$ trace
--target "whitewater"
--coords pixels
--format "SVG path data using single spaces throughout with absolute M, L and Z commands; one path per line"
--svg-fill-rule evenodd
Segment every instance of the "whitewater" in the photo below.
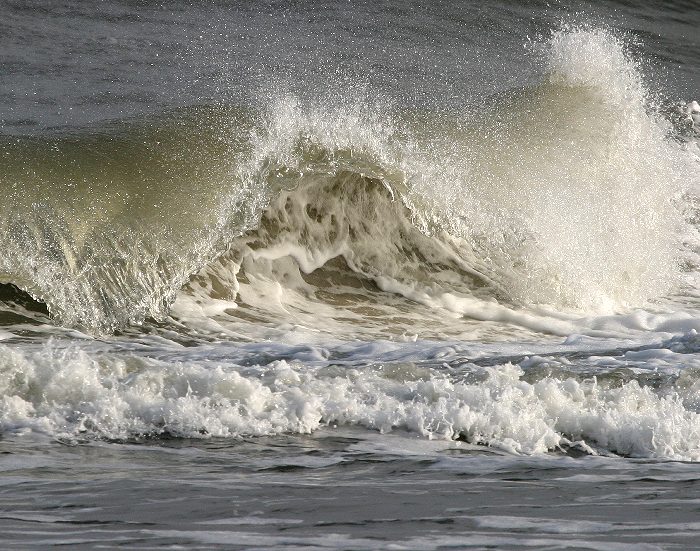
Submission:
M 698 535 L 697 482 L 700 478 L 700 232 L 700 112 L 693 16 L 683 2 L 649 7 L 648 19 L 615 4 L 575 11 L 536 4 L 527 9 L 494 2 L 492 15 L 476 7 L 338 6 L 193 6 L 175 1 L 169 8 L 114 6 L 92 14 L 82 5 L 4 6 L 0 131 L 0 492 L 0 525 L 10 548 L 46 547 L 223 548 L 415 549 L 464 548 L 690 549 Z M 57 62 L 48 45 L 54 40 L 65 55 Z M 352 26 L 358 13 L 375 24 Z M 286 39 L 285 28 L 306 30 Z

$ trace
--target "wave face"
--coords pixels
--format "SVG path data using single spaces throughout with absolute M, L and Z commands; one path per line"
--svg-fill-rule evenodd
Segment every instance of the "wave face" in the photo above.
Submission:
M 3 145 L 5 159 L 0 277 L 41 299 L 58 322 L 102 333 L 165 315 L 177 294 L 195 295 L 200 304 L 211 298 L 236 301 L 239 273 L 247 278 L 247 294 L 257 296 L 292 279 L 319 303 L 319 287 L 307 279 L 332 261 L 324 291 L 332 295 L 347 282 L 403 296 L 425 306 L 481 320 L 519 319 L 516 309 L 539 304 L 588 312 L 614 312 L 663 296 L 680 284 L 681 242 L 687 233 L 682 195 L 697 178 L 697 165 L 685 147 L 671 137 L 672 127 L 655 112 L 637 66 L 625 55 L 624 44 L 605 31 L 573 29 L 557 32 L 545 46 L 545 74 L 538 84 L 498 95 L 476 113 L 463 117 L 405 111 L 393 107 L 327 97 L 322 106 L 307 105 L 292 97 L 281 98 L 264 112 L 201 108 L 111 129 L 111 135 L 87 133 L 53 138 L 8 140 Z M 181 291 L 193 273 L 200 274 Z

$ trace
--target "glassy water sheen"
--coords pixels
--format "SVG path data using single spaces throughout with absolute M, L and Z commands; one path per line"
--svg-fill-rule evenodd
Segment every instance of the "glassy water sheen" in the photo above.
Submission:
M 0 528 L 4 548 L 383 549 L 693 549 L 700 534 L 700 148 L 700 11 L 694 2 L 480 2 L 110 2 L 6 1 L 0 5 Z

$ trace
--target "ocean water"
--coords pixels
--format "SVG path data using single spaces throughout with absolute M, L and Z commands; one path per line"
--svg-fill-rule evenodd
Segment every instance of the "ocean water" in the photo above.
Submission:
M 0 4 L 0 527 L 3 548 L 264 549 L 694 549 L 700 534 L 700 9 L 695 2 L 432 2 L 87 2 L 6 0 Z

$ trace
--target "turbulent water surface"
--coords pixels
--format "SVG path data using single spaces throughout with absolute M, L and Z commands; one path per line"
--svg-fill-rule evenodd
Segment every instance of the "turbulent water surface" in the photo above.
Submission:
M 0 529 L 7 547 L 227 548 L 416 549 L 461 548 L 691 549 L 700 534 L 700 210 L 700 40 L 700 10 L 694 2 L 627 3 L 377 2 L 33 2 L 7 0 L 0 5 L 0 506 Z

